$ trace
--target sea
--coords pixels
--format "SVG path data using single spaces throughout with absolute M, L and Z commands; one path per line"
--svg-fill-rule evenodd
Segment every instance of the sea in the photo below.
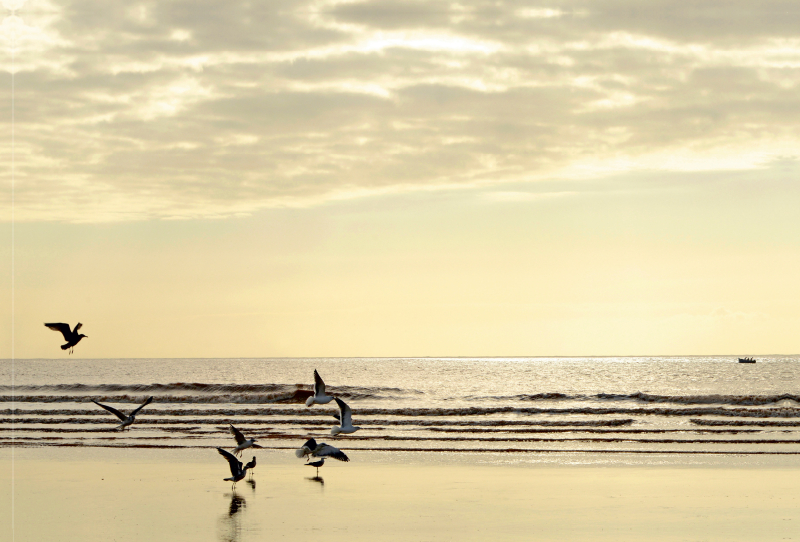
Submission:
M 214 449 L 233 446 L 230 423 L 266 449 L 290 452 L 312 436 L 352 454 L 363 452 L 404 461 L 425 456 L 455 458 L 467 456 L 484 462 L 552 461 L 570 464 L 587 460 L 626 463 L 711 460 L 716 457 L 782 457 L 796 463 L 800 455 L 800 356 L 756 356 L 757 363 L 744 365 L 731 356 L 700 357 L 568 357 L 189 359 L 22 359 L 0 361 L 0 447 L 37 447 Z M 345 401 L 352 409 L 356 433 L 332 437 L 330 431 L 336 424 L 337 403 L 305 407 L 316 368 L 327 385 L 327 392 Z M 155 397 L 127 431 L 115 430 L 119 420 L 91 401 L 98 401 L 128 413 L 151 396 Z

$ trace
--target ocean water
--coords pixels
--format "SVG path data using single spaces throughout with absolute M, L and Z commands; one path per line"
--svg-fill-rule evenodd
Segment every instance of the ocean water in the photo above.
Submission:
M 800 356 L 758 356 L 757 364 L 739 364 L 734 357 L 434 358 L 185 359 L 85 359 L 14 360 L 0 361 L 0 447 L 209 448 L 234 445 L 227 426 L 231 423 L 268 450 L 294 450 L 311 436 L 352 453 L 358 451 L 405 457 L 440 452 L 476 455 L 488 462 L 520 461 L 545 456 L 566 464 L 588 454 L 614 461 L 648 461 L 658 457 L 800 456 Z M 355 434 L 331 437 L 336 404 L 304 406 L 312 387 L 314 369 L 318 370 L 331 393 L 352 406 L 354 423 L 362 428 Z M 154 401 L 139 413 L 131 429 L 116 432 L 117 419 L 90 401 L 96 400 L 128 413 L 152 394 Z

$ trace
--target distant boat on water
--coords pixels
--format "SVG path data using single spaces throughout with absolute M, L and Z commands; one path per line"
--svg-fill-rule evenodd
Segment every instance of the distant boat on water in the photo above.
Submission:
M 738 362 L 741 363 L 756 363 L 756 361 L 754 358 L 750 357 L 745 357 L 747 358 L 738 358 Z

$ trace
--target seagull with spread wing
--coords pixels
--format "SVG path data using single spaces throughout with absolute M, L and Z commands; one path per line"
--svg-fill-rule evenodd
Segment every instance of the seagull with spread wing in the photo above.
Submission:
M 242 462 L 237 459 L 233 454 L 223 449 L 218 447 L 217 450 L 229 463 L 232 476 L 223 480 L 226 481 L 232 481 L 233 483 L 232 487 L 235 489 L 235 484 L 246 476 L 246 472 L 250 467 L 250 463 L 243 466 Z M 255 456 L 253 462 L 255 461 Z
M 96 404 L 114 415 L 121 420 L 122 423 L 114 429 L 124 429 L 134 423 L 136 415 L 153 400 L 153 396 L 151 396 L 142 404 L 134 410 L 133 410 L 129 416 L 110 406 L 93 401 Z
M 79 343 L 81 339 L 89 336 L 77 333 L 82 326 L 82 323 L 78 323 L 73 330 L 70 330 L 70 326 L 66 323 L 44 323 L 45 326 L 52 330 L 59 331 L 63 336 L 67 343 L 61 346 L 61 350 L 70 350 L 69 354 L 72 354 L 75 345 Z
M 352 411 L 349 406 L 337 397 L 338 398 L 334 398 L 341 411 L 337 417 L 341 424 L 332 428 L 331 435 L 335 436 L 341 433 L 347 434 L 356 432 L 360 427 L 352 425 Z
M 245 439 L 242 433 L 231 424 L 229 424 L 231 433 L 234 437 L 236 441 L 237 445 L 233 452 L 236 455 L 241 455 L 242 451 L 247 448 L 252 447 L 257 448 L 261 448 L 261 446 L 256 444 L 255 443 L 257 439 Z
M 314 373 L 315 384 L 314 382 L 314 395 L 310 396 L 306 401 L 306 406 L 310 407 L 314 404 L 328 404 L 334 397 L 326 395 L 326 387 L 324 382 L 321 378 L 316 369 L 315 368 Z
M 337 448 L 325 443 L 320 443 L 318 444 L 314 438 L 310 438 L 303 446 L 295 451 L 296 456 L 299 458 L 306 457 L 310 460 L 310 457 L 321 457 L 319 458 L 331 457 L 341 461 L 348 462 L 349 460 L 348 456 L 343 452 Z

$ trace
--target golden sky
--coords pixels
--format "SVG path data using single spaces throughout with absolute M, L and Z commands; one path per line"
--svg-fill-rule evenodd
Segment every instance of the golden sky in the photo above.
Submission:
M 5 164 L 0 256 L 11 263 L 13 238 L 13 353 L 18 357 L 61 357 L 59 337 L 41 324 L 82 321 L 88 337 L 74 354 L 88 357 L 416 356 L 416 355 L 634 355 L 800 353 L 800 7 L 793 1 L 3 1 L 4 133 L 11 134 L 11 73 L 14 74 L 14 231 L 11 235 L 11 135 L 1 141 Z M 0 356 L 11 356 L 12 310 L 4 311 Z M 0 303 L 12 307 L 12 288 L 0 289 Z M 12 284 L 12 265 L 0 267 L 3 284 Z

